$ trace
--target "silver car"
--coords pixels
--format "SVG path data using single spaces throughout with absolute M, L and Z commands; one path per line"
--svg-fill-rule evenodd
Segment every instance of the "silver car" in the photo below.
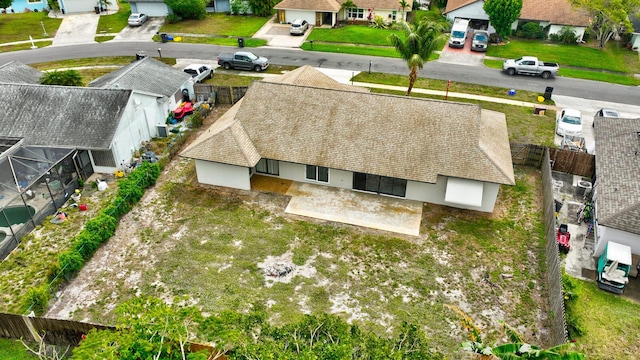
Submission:
M 476 51 L 482 51 L 486 53 L 489 42 L 489 35 L 488 31 L 480 30 L 475 30 L 473 34 L 471 50 Z
M 309 25 L 307 21 L 302 19 L 295 19 L 292 23 L 290 29 L 290 34 L 293 35 L 303 35 L 306 31 L 308 29 Z
M 128 17 L 128 22 L 129 26 L 140 26 L 144 24 L 148 19 L 148 15 L 141 13 L 133 13 Z

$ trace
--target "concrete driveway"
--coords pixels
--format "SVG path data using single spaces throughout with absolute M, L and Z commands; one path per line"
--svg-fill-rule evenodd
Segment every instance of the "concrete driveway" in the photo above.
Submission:
M 472 51 L 471 48 L 472 39 L 469 33 L 465 42 L 465 46 L 461 49 L 449 47 L 447 43 L 440 53 L 438 61 L 444 63 L 451 63 L 460 65 L 477 66 L 483 66 L 483 60 L 485 56 L 485 52 L 480 52 Z
M 95 39 L 98 22 L 100 16 L 92 12 L 92 13 L 65 15 L 61 24 L 56 33 L 55 37 L 52 42 L 52 46 L 57 46 L 90 43 L 95 43 Z
M 272 47 L 295 48 L 300 48 L 312 30 L 311 26 L 304 35 L 298 36 L 294 36 L 289 34 L 290 25 L 284 24 L 278 24 L 274 22 L 274 17 L 264 24 L 262 28 L 252 36 L 256 38 L 264 39 L 268 41 L 267 45 Z
M 622 117 L 629 118 L 640 118 L 640 106 L 586 99 L 564 96 L 552 95 L 552 99 L 558 108 L 570 108 L 580 110 L 583 118 L 583 124 L 582 137 L 584 137 L 588 153 L 595 154 L 596 149 L 595 146 L 594 135 L 592 126 L 595 112 L 601 108 L 609 108 L 616 109 L 620 112 Z M 555 145 L 560 146 L 562 139 L 559 135 L 555 135 Z
M 118 33 L 112 41 L 153 41 L 153 36 L 156 35 L 164 23 L 164 17 L 152 17 L 142 25 L 137 27 L 128 26 Z

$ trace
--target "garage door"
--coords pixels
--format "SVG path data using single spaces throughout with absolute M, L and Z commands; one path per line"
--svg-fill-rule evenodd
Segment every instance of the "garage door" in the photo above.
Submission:
M 94 8 L 98 1 L 90 0 L 62 0 L 63 6 L 67 13 L 88 12 L 95 12 Z
M 166 4 L 162 3 L 158 3 L 136 2 L 136 12 L 147 14 L 149 16 L 167 16 L 169 12 Z
M 306 20 L 309 24 L 314 25 L 315 25 L 316 22 L 315 13 L 314 11 L 300 11 L 286 10 L 285 16 L 285 20 L 288 24 L 292 22 L 296 19 L 302 19 Z

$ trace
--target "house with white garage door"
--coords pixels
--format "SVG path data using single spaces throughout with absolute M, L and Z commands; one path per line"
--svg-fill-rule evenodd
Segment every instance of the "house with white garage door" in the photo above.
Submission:
M 304 19 L 310 24 L 316 26 L 328 25 L 335 26 L 339 20 L 366 21 L 370 21 L 378 15 L 389 22 L 402 21 L 406 20 L 407 13 L 411 10 L 410 6 L 403 9 L 397 0 L 353 0 L 355 7 L 346 8 L 342 8 L 342 4 L 347 0 L 322 0 L 318 1 L 298 0 L 283 0 L 273 8 L 279 11 L 277 15 L 279 23 L 290 23 L 297 19 Z
M 149 16 L 160 17 L 167 16 L 172 11 L 166 3 L 162 0 L 131 0 L 130 3 L 132 13 L 143 13 Z M 206 12 L 230 12 L 230 0 L 208 0 L 206 4 Z
M 252 188 L 251 177 L 256 174 L 456 207 L 492 213 L 501 185 L 515 185 L 505 114 L 482 109 L 479 105 L 352 91 L 337 83 L 335 87 L 272 82 L 254 81 L 243 98 L 182 152 L 182 157 L 194 159 L 199 183 L 248 190 Z
M 533 22 L 537 22 L 549 35 L 559 33 L 564 27 L 568 26 L 575 32 L 578 39 L 582 39 L 584 33 L 590 22 L 587 12 L 573 7 L 569 0 L 547 0 L 543 1 L 533 0 L 523 0 L 523 5 L 519 19 L 512 24 L 512 29 L 515 30 L 520 23 Z M 471 20 L 471 27 L 475 29 L 487 29 L 491 34 L 496 30 L 490 25 L 488 16 L 483 10 L 484 0 L 448 0 L 444 13 L 447 18 L 453 21 L 457 18 L 467 19 Z

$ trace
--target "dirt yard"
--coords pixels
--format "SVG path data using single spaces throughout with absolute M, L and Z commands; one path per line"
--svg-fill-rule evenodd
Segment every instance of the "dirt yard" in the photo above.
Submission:
M 340 224 L 295 217 L 284 213 L 289 198 L 281 194 L 223 189 L 198 185 L 193 162 L 176 157 L 164 170 L 156 186 L 148 190 L 140 203 L 122 219 L 115 236 L 98 250 L 76 278 L 58 292 L 58 298 L 46 315 L 50 317 L 112 324 L 116 305 L 139 294 L 156 296 L 169 301 L 182 301 L 199 306 L 204 313 L 215 313 L 224 309 L 245 311 L 256 303 L 266 304 L 274 323 L 291 322 L 306 313 L 331 312 L 379 333 L 391 332 L 402 320 L 421 324 L 435 347 L 455 358 L 461 358 L 459 343 L 468 339 L 455 315 L 442 305 L 454 304 L 473 318 L 491 340 L 500 339 L 498 320 L 504 320 L 520 330 L 532 344 L 546 345 L 544 276 L 540 270 L 542 226 L 538 218 L 540 178 L 536 170 L 516 169 L 517 186 L 503 187 L 494 214 L 486 214 L 425 204 L 420 237 L 404 236 Z M 203 129 L 225 111 L 219 107 L 207 119 Z

